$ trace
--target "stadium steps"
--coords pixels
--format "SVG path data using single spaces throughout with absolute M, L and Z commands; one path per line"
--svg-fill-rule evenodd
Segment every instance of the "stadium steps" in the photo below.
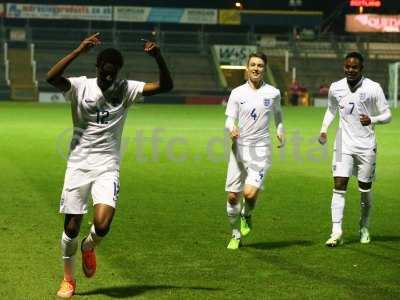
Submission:
M 290 72 L 285 72 L 285 66 L 284 57 L 269 56 L 268 59 L 268 63 L 270 67 L 275 78 L 275 80 L 277 84 L 277 88 L 281 91 L 282 99 L 286 99 L 285 93 L 288 89 L 289 86 L 291 82 L 291 76 Z
M 33 76 L 33 67 L 31 61 L 31 54 L 29 49 L 15 49 L 11 48 L 8 50 L 9 72 L 9 77 L 11 89 L 11 98 L 14 100 L 37 100 L 37 95 L 38 91 Z

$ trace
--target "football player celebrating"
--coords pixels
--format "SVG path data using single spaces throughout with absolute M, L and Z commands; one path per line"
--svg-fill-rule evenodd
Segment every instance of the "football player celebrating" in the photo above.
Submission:
M 100 45 L 100 34 L 96 33 L 82 41 L 79 47 L 74 50 L 54 65 L 47 74 L 47 81 L 56 88 L 64 93 L 65 98 L 71 102 L 71 106 L 74 134 L 70 146 L 70 151 L 61 199 L 60 212 L 65 215 L 64 228 L 61 240 L 62 255 L 64 263 L 64 276 L 57 296 L 64 298 L 70 298 L 74 294 L 76 286 L 73 269 L 73 264 L 78 245 L 77 238 L 83 216 L 88 210 L 88 197 L 90 192 L 93 200 L 94 210 L 93 224 L 88 234 L 83 240 L 80 246 L 82 254 L 82 263 L 83 271 L 86 277 L 92 277 L 96 270 L 96 259 L 94 249 L 109 231 L 114 214 L 119 191 L 119 170 L 121 137 L 125 120 L 130 106 L 134 103 L 138 95 L 153 95 L 158 93 L 171 91 L 173 84 L 170 74 L 157 44 L 147 41 L 144 46 L 144 52 L 154 57 L 159 66 L 159 82 L 147 83 L 131 80 L 118 79 L 118 74 L 123 65 L 123 57 L 118 50 L 111 48 L 103 50 L 98 54 L 96 63 L 97 73 L 97 78 L 78 77 L 64 78 L 63 73 L 70 63 L 95 46 Z

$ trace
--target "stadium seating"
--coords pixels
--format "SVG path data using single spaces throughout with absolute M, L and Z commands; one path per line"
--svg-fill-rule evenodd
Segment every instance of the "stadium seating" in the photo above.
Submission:
M 365 58 L 365 75 L 381 84 L 386 93 L 388 85 L 388 64 L 400 60 L 400 47 L 398 43 L 371 42 L 367 42 L 363 40 L 348 40 L 339 38 L 335 39 L 332 38 L 313 41 L 293 40 L 289 39 L 285 40 L 280 40 L 276 38 L 273 43 L 260 43 L 260 49 L 266 53 L 269 58 L 270 66 L 273 72 L 279 87 L 283 94 L 288 90 L 292 76 L 291 69 L 296 67 L 296 77 L 302 85 L 307 88 L 311 96 L 315 96 L 319 94 L 319 89 L 322 84 L 328 84 L 343 77 L 343 59 L 346 54 L 353 51 L 361 52 Z M 285 72 L 284 57 L 288 50 L 290 57 L 289 62 L 290 72 Z
M 214 73 L 214 68 L 207 54 L 201 55 L 194 55 L 190 53 L 170 52 L 165 52 L 165 58 L 170 68 L 175 86 L 174 93 L 180 93 L 201 91 L 218 92 L 219 88 Z M 158 69 L 154 60 L 143 52 L 133 51 L 122 51 L 125 59 L 125 64 L 121 72 L 121 77 L 137 80 L 148 81 L 158 81 Z M 49 68 L 57 61 L 65 55 L 71 49 L 59 50 L 50 50 L 36 49 L 35 57 L 37 64 L 37 77 L 39 84 L 41 90 L 52 89 L 45 81 L 46 74 Z M 81 75 L 96 76 L 95 71 L 96 51 L 79 58 L 79 63 L 73 63 L 66 71 L 66 76 L 76 76 Z
M 4 55 L 3 51 L 0 51 L 0 100 L 9 98 L 9 90 L 5 77 L 5 72 Z
M 291 65 L 296 67 L 296 76 L 302 85 L 306 87 L 313 95 L 318 94 L 319 88 L 321 84 L 329 84 L 334 81 L 338 80 L 343 77 L 343 58 L 311 58 L 313 59 L 307 58 L 295 57 L 291 59 Z M 366 76 L 380 83 L 385 91 L 387 91 L 388 79 L 388 64 L 395 61 L 393 60 L 386 60 L 370 58 L 366 57 L 365 64 L 365 68 L 364 72 Z
M 302 85 L 308 89 L 311 95 L 317 95 L 321 84 L 327 84 L 342 77 L 342 62 L 345 54 L 352 51 L 359 51 L 366 56 L 366 75 L 381 83 L 386 91 L 388 79 L 387 63 L 400 60 L 400 48 L 398 44 L 359 38 L 323 36 L 310 39 L 296 39 L 289 35 L 256 35 L 248 31 L 234 31 L 211 27 L 204 28 L 196 27 L 190 28 L 167 25 L 160 27 L 140 24 L 96 22 L 79 26 L 79 22 L 68 28 L 67 20 L 58 27 L 45 27 L 43 22 L 34 21 L 26 28 L 29 41 L 35 44 L 35 57 L 37 64 L 37 78 L 41 90 L 53 89 L 44 81 L 48 68 L 78 45 L 81 40 L 92 32 L 101 32 L 103 44 L 101 49 L 108 47 L 115 47 L 121 50 L 125 58 L 125 65 L 122 71 L 122 77 L 146 81 L 157 80 L 157 67 L 153 59 L 142 53 L 143 39 L 155 39 L 160 45 L 171 71 L 175 85 L 173 93 L 182 94 L 210 93 L 215 94 L 224 92 L 218 82 L 215 68 L 210 57 L 210 46 L 216 44 L 258 45 L 260 50 L 265 52 L 269 58 L 270 66 L 279 88 L 284 95 L 291 83 L 291 71 L 285 72 L 284 58 L 287 51 L 290 56 L 289 65 L 296 68 L 296 76 Z M 67 76 L 82 75 L 95 76 L 95 59 L 99 48 L 79 59 L 79 63 L 73 63 L 66 71 Z M 0 55 L 0 89 L 5 86 L 4 71 L 4 62 Z M 4 39 L 6 31 L 2 30 L 0 34 L 0 40 Z

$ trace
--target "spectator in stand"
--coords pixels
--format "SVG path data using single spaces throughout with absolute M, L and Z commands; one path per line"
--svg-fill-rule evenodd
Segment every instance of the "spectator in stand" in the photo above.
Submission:
M 319 95 L 322 96 L 328 96 L 329 87 L 326 83 L 322 83 L 319 88 Z
M 298 105 L 299 101 L 299 96 L 300 98 L 302 88 L 300 84 L 296 79 L 295 81 L 293 81 L 289 88 L 290 98 L 289 97 L 291 105 L 296 106 Z

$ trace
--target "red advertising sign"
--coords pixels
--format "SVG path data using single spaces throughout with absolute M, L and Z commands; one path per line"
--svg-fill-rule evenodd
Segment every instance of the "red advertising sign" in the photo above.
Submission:
M 380 0 L 350 0 L 350 6 L 355 7 L 381 7 L 382 4 Z
M 349 32 L 400 32 L 400 15 L 389 15 L 367 14 L 360 14 L 356 15 L 346 15 L 346 31 Z

